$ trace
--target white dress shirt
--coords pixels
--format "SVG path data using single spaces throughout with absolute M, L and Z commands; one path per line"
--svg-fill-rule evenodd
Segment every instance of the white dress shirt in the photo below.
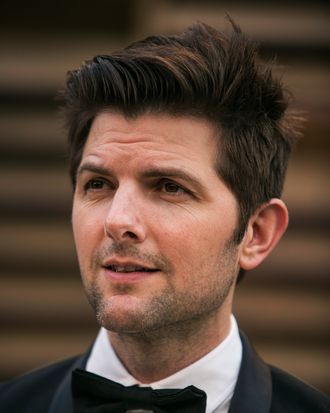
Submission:
M 200 359 L 183 369 L 164 379 L 146 385 L 141 383 L 132 376 L 126 369 L 118 358 L 113 349 L 106 330 L 101 328 L 93 347 L 85 369 L 90 372 L 106 378 L 126 386 L 138 385 L 141 386 L 149 386 L 154 389 L 178 388 L 178 389 L 193 385 L 202 390 L 207 394 L 207 402 L 206 413 L 227 413 L 237 380 L 242 358 L 242 346 L 235 317 L 231 316 L 231 327 L 228 335 L 217 347 Z

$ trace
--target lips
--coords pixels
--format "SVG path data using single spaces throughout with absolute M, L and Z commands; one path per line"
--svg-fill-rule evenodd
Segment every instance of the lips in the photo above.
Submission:
M 112 257 L 107 259 L 103 261 L 102 266 L 107 272 L 118 273 L 128 274 L 135 273 L 150 273 L 154 272 L 159 271 L 159 268 L 155 268 L 155 267 L 142 261 L 125 258 L 116 257 Z
M 127 264 L 129 265 L 124 265 L 108 264 L 103 267 L 107 269 L 114 272 L 124 273 L 141 272 L 154 272 L 158 270 L 156 269 L 148 268 L 143 266 L 137 265 Z
M 146 279 L 150 279 L 151 274 L 158 272 L 160 270 L 157 268 L 153 268 L 141 262 L 125 261 L 117 260 L 113 259 L 106 262 L 102 265 L 104 270 L 104 274 L 105 278 L 113 284 L 118 285 L 128 284 L 140 282 Z

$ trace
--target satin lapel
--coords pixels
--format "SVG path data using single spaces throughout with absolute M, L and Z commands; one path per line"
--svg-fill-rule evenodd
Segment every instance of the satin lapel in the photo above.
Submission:
M 248 342 L 247 338 L 241 333 L 241 338 L 243 349 L 242 362 L 237 383 L 235 388 L 234 393 L 228 413 L 268 413 L 270 409 L 272 393 L 272 384 L 270 370 L 255 352 Z
M 51 403 L 47 413 L 73 413 L 73 409 L 71 389 L 71 381 L 72 371 L 77 368 L 84 369 L 88 358 L 90 353 L 90 350 L 82 356 L 78 358 L 68 371 L 59 385 L 54 395 Z

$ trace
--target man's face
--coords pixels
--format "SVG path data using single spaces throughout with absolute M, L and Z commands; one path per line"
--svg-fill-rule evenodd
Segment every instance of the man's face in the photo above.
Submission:
M 239 248 L 231 241 L 238 221 L 237 204 L 234 196 L 219 178 L 215 170 L 216 143 L 214 130 L 208 122 L 188 117 L 148 114 L 131 121 L 120 114 L 102 113 L 96 117 L 87 140 L 78 171 L 73 207 L 73 228 L 78 257 L 83 280 L 89 300 L 96 311 L 100 323 L 109 330 L 120 332 L 147 332 L 182 322 L 207 318 L 211 314 L 227 320 L 231 311 L 231 299 L 238 268 Z

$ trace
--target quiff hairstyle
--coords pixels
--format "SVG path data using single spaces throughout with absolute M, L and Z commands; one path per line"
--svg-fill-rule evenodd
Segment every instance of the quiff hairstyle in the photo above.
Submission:
M 281 196 L 289 156 L 297 135 L 297 117 L 288 111 L 288 100 L 280 82 L 273 77 L 270 68 L 259 61 L 254 44 L 243 35 L 239 27 L 230 19 L 232 27 L 231 33 L 223 33 L 203 23 L 194 24 L 178 35 L 148 37 L 110 55 L 100 55 L 85 63 L 77 70 L 69 72 L 66 87 L 61 96 L 69 138 L 70 174 L 74 188 L 76 183 L 76 172 L 81 160 L 83 150 L 91 125 L 96 115 L 107 110 L 118 112 L 131 119 L 147 113 L 162 113 L 177 116 L 192 116 L 207 120 L 215 127 L 218 150 L 215 167 L 218 174 L 235 196 L 239 206 L 239 223 L 233 240 L 238 243 L 244 235 L 248 220 L 257 208 L 272 198 Z

